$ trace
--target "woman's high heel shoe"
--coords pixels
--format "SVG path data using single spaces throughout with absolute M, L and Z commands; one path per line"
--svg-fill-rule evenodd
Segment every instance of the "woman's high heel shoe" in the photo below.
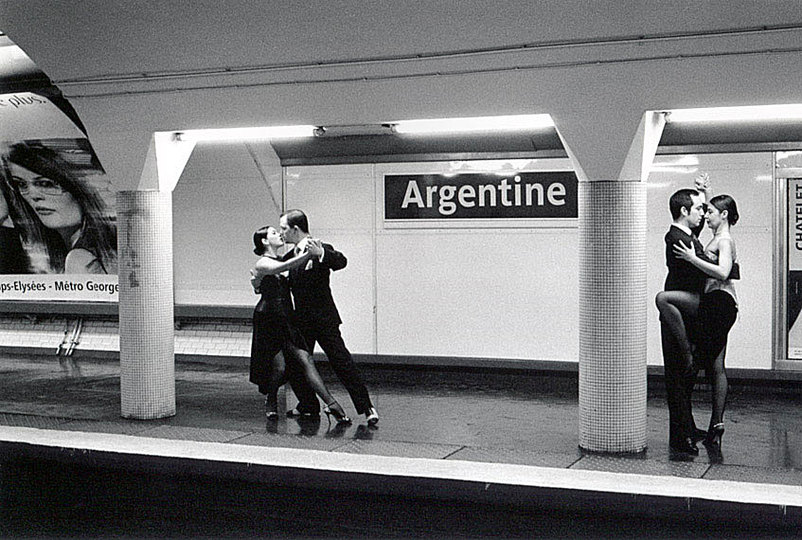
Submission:
M 278 420 L 278 414 L 276 410 L 277 407 L 271 403 L 269 398 L 265 398 L 265 413 L 268 420 Z
M 349 424 L 353 421 L 346 415 L 342 407 L 336 401 L 326 405 L 323 409 L 323 411 L 326 415 L 329 420 L 333 416 L 337 424 Z
M 703 443 L 707 446 L 715 446 L 720 447 L 724 431 L 725 431 L 723 423 L 719 423 L 714 425 L 709 429 L 708 434 Z

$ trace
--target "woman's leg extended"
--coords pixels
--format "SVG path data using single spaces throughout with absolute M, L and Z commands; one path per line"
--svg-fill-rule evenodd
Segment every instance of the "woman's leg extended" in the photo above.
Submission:
M 289 345 L 284 349 L 288 355 L 292 355 L 292 359 L 300 363 L 306 379 L 309 384 L 318 396 L 323 400 L 325 404 L 330 404 L 335 401 L 325 385 L 311 357 L 308 352 L 292 345 Z
M 692 362 L 692 353 L 691 346 L 683 316 L 696 318 L 699 306 L 699 298 L 697 294 L 684 291 L 660 291 L 655 298 L 662 322 L 666 325 L 677 342 L 680 350 L 688 362 Z

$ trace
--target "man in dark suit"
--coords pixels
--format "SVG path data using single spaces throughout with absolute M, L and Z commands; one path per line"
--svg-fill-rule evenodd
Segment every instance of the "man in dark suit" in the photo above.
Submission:
M 691 395 L 698 369 L 692 363 L 689 352 L 683 350 L 661 314 L 661 336 L 667 399 L 669 411 L 669 446 L 673 451 L 696 455 L 699 451 L 695 443 L 704 438 L 705 432 L 696 428 L 692 414 Z M 704 223 L 705 195 L 696 189 L 682 189 L 672 195 L 669 204 L 673 222 L 665 238 L 665 254 L 668 271 L 664 287 L 664 291 L 684 291 L 701 294 L 705 286 L 706 275 L 690 263 L 675 256 L 673 250 L 674 245 L 683 244 L 693 246 L 698 256 L 706 259 L 703 247 L 697 237 Z M 689 340 L 693 339 L 694 321 L 683 315 Z
M 323 254 L 290 271 L 289 280 L 295 308 L 294 322 L 306 341 L 309 354 L 313 352 L 315 343 L 319 343 L 336 374 L 350 395 L 358 414 L 364 414 L 369 425 L 375 425 L 380 418 L 370 399 L 367 389 L 353 359 L 342 338 L 339 327 L 342 322 L 330 289 L 330 273 L 344 268 L 347 264 L 347 258 L 328 244 L 322 243 Z M 280 217 L 280 228 L 284 241 L 295 245 L 295 250 L 286 255 L 291 256 L 296 252 L 302 252 L 311 240 L 307 217 L 301 210 L 289 210 Z M 287 414 L 294 415 L 316 415 L 319 410 L 319 404 L 314 393 L 308 385 L 292 373 L 288 373 L 293 389 L 299 400 L 298 406 Z

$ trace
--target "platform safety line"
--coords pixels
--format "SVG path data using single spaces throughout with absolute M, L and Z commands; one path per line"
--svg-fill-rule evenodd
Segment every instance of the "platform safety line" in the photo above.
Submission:
M 166 458 L 187 459 L 348 473 L 461 481 L 480 483 L 486 486 L 503 485 L 693 499 L 750 504 L 775 505 L 779 507 L 802 507 L 802 486 L 772 484 L 597 471 L 440 459 L 395 457 L 321 450 L 257 446 L 228 443 L 189 441 L 116 434 L 80 432 L 0 425 L 0 442 L 29 444 L 65 450 L 92 451 Z

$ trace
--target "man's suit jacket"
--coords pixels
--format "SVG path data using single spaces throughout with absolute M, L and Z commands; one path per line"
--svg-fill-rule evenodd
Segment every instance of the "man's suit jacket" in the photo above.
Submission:
M 697 268 L 689 262 L 675 256 L 673 252 L 673 246 L 682 242 L 686 245 L 692 245 L 697 255 L 704 260 L 710 261 L 704 252 L 704 248 L 696 235 L 690 235 L 679 228 L 672 225 L 664 237 L 666 262 L 668 269 L 668 274 L 665 281 L 664 290 L 668 291 L 677 290 L 699 293 L 703 292 L 707 276 L 704 272 Z
M 289 281 L 295 308 L 295 316 L 301 324 L 317 327 L 330 326 L 337 326 L 342 322 L 330 289 L 330 273 L 346 267 L 347 259 L 343 254 L 337 251 L 329 244 L 323 243 L 324 254 L 322 263 L 317 257 L 313 257 L 307 262 L 289 271 Z M 291 250 L 285 255 L 285 259 L 292 258 L 294 254 Z

